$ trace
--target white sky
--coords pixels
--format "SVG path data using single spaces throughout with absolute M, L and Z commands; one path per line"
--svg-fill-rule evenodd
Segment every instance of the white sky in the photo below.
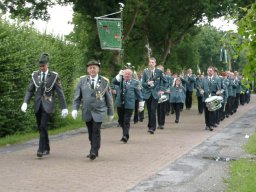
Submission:
M 73 13 L 72 6 L 55 6 L 53 7 L 48 9 L 51 19 L 47 22 L 40 20 L 35 20 L 34 23 L 34 27 L 38 30 L 43 32 L 46 30 L 47 33 L 57 35 L 66 35 L 70 33 L 73 29 L 73 25 L 68 23 L 72 21 L 72 15 Z
M 210 24 L 220 30 L 225 31 L 231 30 L 236 31 L 237 31 L 237 25 L 234 24 L 233 21 L 229 21 L 225 20 L 224 19 L 223 17 L 218 19 L 212 20 L 214 21 Z

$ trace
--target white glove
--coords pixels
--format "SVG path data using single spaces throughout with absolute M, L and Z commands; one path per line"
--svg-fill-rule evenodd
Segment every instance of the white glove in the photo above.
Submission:
M 139 112 L 141 112 L 145 109 L 144 108 L 145 101 L 140 101 L 139 104 L 139 110 L 138 108 Z
M 61 115 L 64 119 L 68 114 L 68 109 L 62 109 Z
M 124 71 L 122 70 L 120 70 L 119 73 L 120 76 L 123 76 Z
M 73 110 L 72 113 L 73 120 L 74 119 L 78 118 L 77 117 L 77 112 L 78 114 L 77 110 Z
M 114 117 L 115 116 L 111 115 L 110 114 L 109 119 L 110 122 L 113 121 Z
M 25 113 L 27 109 L 27 103 L 23 103 L 21 107 L 21 111 Z
M 123 70 L 120 70 L 117 76 L 116 77 L 117 81 L 120 82 L 123 75 Z
M 148 85 L 151 87 L 155 86 L 154 85 L 154 81 L 148 81 Z

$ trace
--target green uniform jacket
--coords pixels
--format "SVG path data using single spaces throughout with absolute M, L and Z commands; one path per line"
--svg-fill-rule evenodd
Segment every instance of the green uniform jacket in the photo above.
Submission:
M 185 103 L 185 88 L 183 86 L 179 87 L 173 86 L 172 88 L 171 86 L 170 93 L 171 91 L 170 96 L 170 103 Z
M 164 82 L 166 83 L 167 81 L 163 73 L 160 69 L 155 68 L 152 80 L 153 80 L 154 82 L 154 86 L 152 87 L 148 85 L 148 81 L 150 81 L 151 79 L 150 75 L 150 70 L 148 68 L 144 70 L 142 78 L 143 96 L 144 99 L 149 99 L 151 95 L 156 99 L 158 100 L 160 95 L 159 94 L 160 88 L 161 90 L 160 84 Z
M 85 76 L 80 77 L 80 81 L 78 85 L 77 86 L 74 96 L 73 103 L 73 110 L 78 110 L 81 103 L 82 103 L 82 117 L 86 122 L 91 121 L 92 117 L 95 122 L 104 122 L 106 113 L 110 116 L 114 115 L 112 94 L 110 92 L 110 88 L 108 79 L 104 77 L 99 75 L 98 77 L 98 81 L 96 83 L 95 89 L 91 89 L 90 81 L 90 77 L 85 75 Z
M 141 89 L 138 81 L 134 79 L 132 79 L 126 82 L 125 81 L 121 82 L 117 81 L 115 77 L 112 81 L 113 84 L 118 86 L 117 93 L 115 103 L 117 107 L 122 107 L 121 95 L 123 93 L 124 104 L 124 108 L 127 109 L 134 109 L 135 107 L 135 100 L 142 101 L 143 101 L 143 99 Z M 123 92 L 121 93 L 121 87 L 120 89 L 121 83 L 123 83 Z

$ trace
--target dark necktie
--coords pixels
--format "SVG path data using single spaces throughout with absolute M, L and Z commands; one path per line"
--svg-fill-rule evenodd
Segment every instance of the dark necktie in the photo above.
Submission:
M 152 69 L 150 72 L 150 80 L 153 80 L 153 75 L 154 77 L 153 71 Z
M 41 86 L 42 92 L 44 90 L 45 84 L 45 72 L 43 72 L 42 81 Z
M 91 89 L 94 89 L 94 79 L 91 79 Z

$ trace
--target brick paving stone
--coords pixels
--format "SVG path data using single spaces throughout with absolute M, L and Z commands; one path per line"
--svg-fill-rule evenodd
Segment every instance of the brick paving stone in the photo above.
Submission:
M 154 135 L 147 134 L 147 118 L 143 123 L 131 124 L 130 139 L 128 143 L 124 144 L 119 141 L 121 137 L 121 128 L 115 127 L 106 129 L 102 129 L 102 144 L 98 158 L 92 162 L 86 158 L 89 148 L 88 136 L 85 132 L 58 140 L 51 141 L 51 154 L 41 159 L 36 158 L 37 145 L 35 145 L 11 152 L 0 154 L 0 192 L 61 192 L 120 192 L 129 190 L 141 181 L 155 174 L 162 169 L 216 133 L 251 109 L 256 107 L 255 96 L 253 96 L 249 105 L 240 106 L 237 113 L 226 119 L 212 132 L 204 130 L 204 115 L 198 115 L 195 105 L 191 110 L 185 110 L 181 113 L 180 124 L 174 123 L 174 115 L 166 116 L 166 122 L 165 129 L 161 130 L 157 129 Z

